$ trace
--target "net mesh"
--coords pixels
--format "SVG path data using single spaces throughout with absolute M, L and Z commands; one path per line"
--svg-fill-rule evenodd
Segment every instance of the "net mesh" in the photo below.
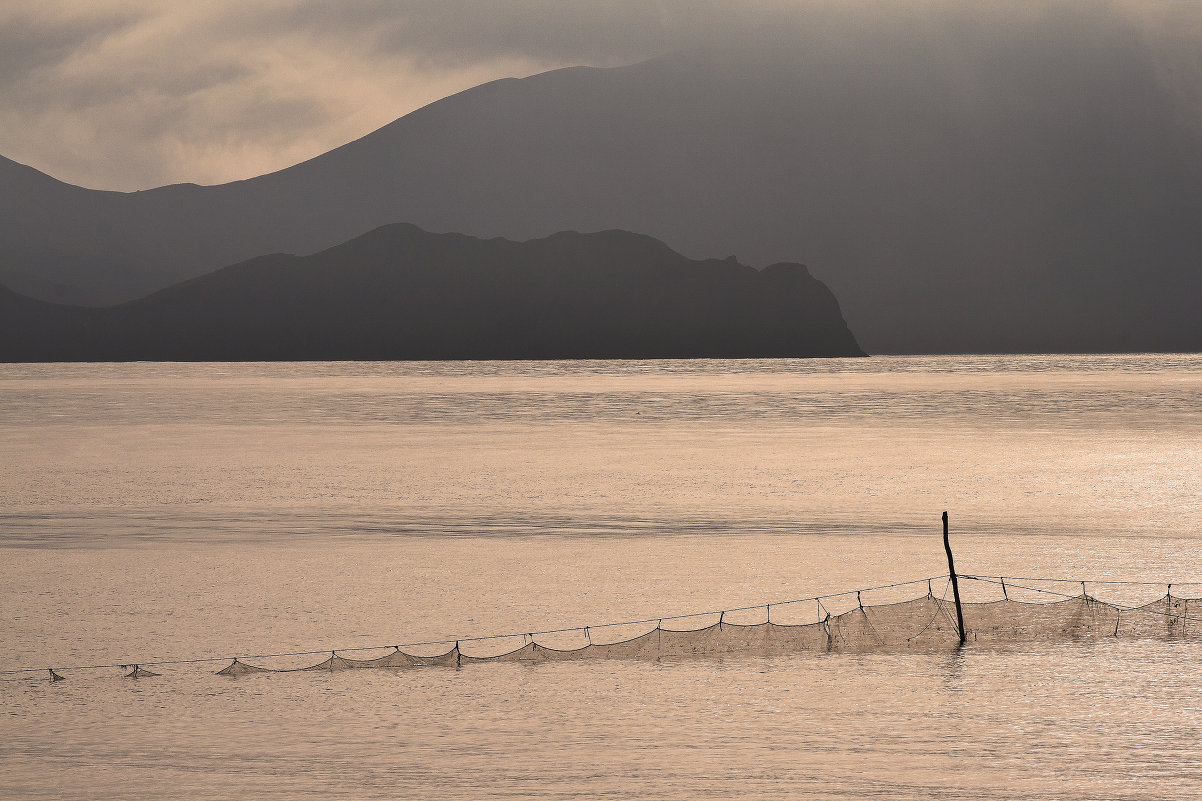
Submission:
M 234 660 L 218 674 L 237 677 L 254 673 L 377 668 L 457 667 L 485 663 L 533 664 L 577 660 L 675 660 L 702 657 L 766 657 L 811 652 L 853 653 L 938 651 L 959 648 L 960 640 L 954 603 L 929 591 L 926 595 L 897 602 L 858 606 L 834 615 L 818 603 L 818 618 L 812 622 L 781 623 L 773 620 L 770 606 L 763 622 L 728 622 L 722 612 L 692 629 L 654 621 L 637 633 L 628 632 L 634 624 L 621 624 L 630 635 L 606 641 L 587 628 L 556 632 L 536 639 L 537 635 L 506 635 L 445 644 L 446 650 L 434 655 L 416 655 L 394 645 L 391 652 L 372 658 L 352 658 L 332 652 L 323 660 L 307 667 L 274 669 Z M 962 603 L 966 643 L 981 645 L 1082 640 L 1105 638 L 1202 638 L 1202 600 L 1167 595 L 1132 607 L 1100 600 L 1082 590 L 1081 594 L 1040 602 L 1006 598 Z
M 216 674 L 233 678 L 257 674 L 374 669 L 400 670 L 494 663 L 534 664 L 583 660 L 677 660 L 695 658 L 770 657 L 806 653 L 937 652 L 961 647 L 955 602 L 949 595 L 951 580 L 945 577 L 769 605 L 601 626 L 371 648 L 265 654 L 256 657 L 179 659 L 128 664 L 0 670 L 0 674 L 50 677 L 51 681 L 63 681 L 63 671 L 121 668 L 121 675 L 135 679 L 158 676 L 162 666 L 227 662 Z M 1160 597 L 1149 597 L 1162 586 L 1143 582 L 1097 581 L 1090 584 L 1107 589 L 1107 601 L 1091 595 L 1085 583 L 1051 579 L 1009 579 L 959 575 L 965 643 L 970 646 L 1002 646 L 1027 643 L 1121 639 L 1202 640 L 1202 599 L 1175 594 L 1171 583 Z M 864 604 L 862 597 L 879 598 L 887 592 L 886 602 Z M 925 594 L 914 597 L 916 585 L 924 585 Z M 830 609 L 845 603 L 836 614 Z

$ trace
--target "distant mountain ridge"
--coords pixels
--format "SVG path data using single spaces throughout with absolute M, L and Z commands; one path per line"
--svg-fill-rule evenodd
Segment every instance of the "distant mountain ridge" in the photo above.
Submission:
M 278 254 L 259 257 L 114 307 L 88 308 L 49 304 L 0 287 L 0 361 L 201 361 L 792 357 L 864 355 L 843 319 L 834 296 L 800 264 L 778 264 L 759 271 L 730 260 L 690 261 L 653 238 L 621 231 L 582 234 L 567 232 L 526 242 L 429 233 L 409 224 L 385 226 L 334 248 L 306 257 Z
M 1132 32 L 1116 27 L 1101 38 L 1035 22 L 1009 31 L 888 28 L 858 33 L 854 49 L 822 36 L 750 54 L 696 51 L 613 69 L 575 68 L 488 83 L 417 110 L 361 139 L 279 172 L 218 186 L 174 185 L 132 194 L 75 188 L 11 162 L 0 162 L 0 281 L 23 293 L 61 302 L 116 303 L 266 252 L 314 253 L 382 225 L 407 221 L 428 229 L 525 240 L 563 230 L 623 229 L 648 233 L 693 258 L 736 255 L 751 264 L 805 261 L 832 287 L 860 341 L 872 352 L 1032 352 L 1202 350 L 1202 157 L 1202 138 Z

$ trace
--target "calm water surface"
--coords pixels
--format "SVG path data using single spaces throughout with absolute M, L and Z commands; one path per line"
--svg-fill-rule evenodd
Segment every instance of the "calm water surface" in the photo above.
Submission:
M 0 669 L 57 665 L 67 682 L 0 679 L 0 798 L 295 798 L 335 792 L 350 798 L 1175 798 L 1202 797 L 1202 647 L 1187 643 L 1067 643 L 940 655 L 834 655 L 657 663 L 591 663 L 215 678 L 216 663 L 164 668 L 162 678 L 122 681 L 118 670 L 70 671 L 74 665 L 364 646 L 608 622 L 778 601 L 939 574 L 944 565 L 938 514 L 950 510 L 959 569 L 978 574 L 1202 582 L 1202 356 L 887 358 L 805 361 L 222 365 L 2 365 L 0 370 Z

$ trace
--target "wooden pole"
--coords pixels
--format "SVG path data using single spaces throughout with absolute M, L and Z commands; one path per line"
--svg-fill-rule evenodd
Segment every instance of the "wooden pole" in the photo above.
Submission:
M 948 513 L 944 511 L 942 516 L 943 526 L 943 539 L 949 567 L 949 573 L 953 592 L 956 612 L 960 645 L 966 644 L 966 635 L 958 586 L 958 579 L 955 571 L 952 552 L 949 539 Z

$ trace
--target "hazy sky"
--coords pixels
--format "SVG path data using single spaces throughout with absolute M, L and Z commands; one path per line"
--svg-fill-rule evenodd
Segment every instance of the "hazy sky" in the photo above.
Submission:
M 130 190 L 181 181 L 212 183 L 249 177 L 301 161 L 363 135 L 428 102 L 497 77 L 522 76 L 569 64 L 618 65 L 687 46 L 735 38 L 753 46 L 757 38 L 808 24 L 820 13 L 872 15 L 885 8 L 917 17 L 955 0 L 542 0 L 206 0 L 199 2 L 152 0 L 6 0 L 0 6 L 0 153 L 72 183 L 98 188 Z M 1150 27 L 1180 24 L 1175 11 L 1196 0 L 1066 0 L 1059 4 L 1140 17 Z M 1001 13 L 1018 14 L 1049 3 L 1007 3 Z
M 215 182 L 247 177 L 294 163 L 361 136 L 422 105 L 494 78 L 527 75 L 568 64 L 610 65 L 636 61 L 699 36 L 696 27 L 728 16 L 715 3 L 690 0 L 598 2 L 594 0 L 342 0 L 206 0 L 194 3 L 156 0 L 6 0 L 0 7 L 0 154 L 37 167 L 67 181 L 97 188 L 130 189 L 177 181 Z

